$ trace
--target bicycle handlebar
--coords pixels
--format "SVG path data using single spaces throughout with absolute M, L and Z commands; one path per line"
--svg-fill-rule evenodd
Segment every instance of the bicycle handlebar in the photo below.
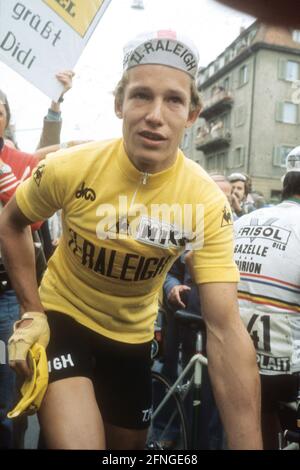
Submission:
M 205 331 L 205 323 L 202 317 L 199 315 L 189 312 L 185 310 L 177 310 L 175 313 L 175 318 L 182 323 L 184 323 L 191 327 L 191 328 L 195 328 L 203 332 Z

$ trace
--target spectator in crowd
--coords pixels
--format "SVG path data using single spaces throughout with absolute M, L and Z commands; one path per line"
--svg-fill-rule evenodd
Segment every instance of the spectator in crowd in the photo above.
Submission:
M 239 217 L 256 209 L 252 200 L 247 200 L 250 194 L 251 186 L 251 182 L 250 178 L 246 175 L 241 173 L 232 173 L 228 178 L 231 184 L 232 190 L 231 203 L 235 218 Z
M 253 340 L 257 353 L 257 358 L 260 371 L 262 395 L 262 424 L 264 444 L 265 449 L 278 449 L 278 434 L 281 430 L 280 415 L 280 401 L 286 402 L 295 400 L 297 396 L 297 377 L 300 377 L 300 357 L 299 352 L 300 334 L 300 259 L 298 255 L 300 248 L 300 147 L 296 147 L 287 157 L 287 171 L 283 181 L 282 202 L 276 206 L 259 209 L 238 219 L 235 223 L 235 260 L 240 270 L 241 278 L 238 291 L 240 310 L 243 321 Z
M 258 209 L 262 208 L 266 205 L 266 201 L 264 196 L 262 192 L 258 191 L 252 191 L 250 194 L 252 198 L 255 208 Z
M 0 90 L 0 204 L 1 210 L 13 195 L 20 182 L 29 177 L 32 171 L 37 165 L 40 159 L 46 153 L 29 154 L 16 149 L 15 142 L 9 140 L 8 145 L 5 140 L 6 130 L 9 126 L 11 117 L 10 107 L 6 95 Z M 0 448 L 14 448 L 16 439 L 13 432 L 13 422 L 6 417 L 7 412 L 11 409 L 16 396 L 15 389 L 15 373 L 8 366 L 7 355 L 0 364 Z M 0 258 L 0 340 L 6 344 L 13 331 L 13 323 L 19 319 L 19 305 L 9 277 Z M 59 143 L 61 124 L 59 103 L 52 102 L 44 122 L 40 145 L 49 144 L 55 144 Z M 42 251 L 38 249 L 40 245 L 36 231 L 41 225 L 36 223 L 32 228 L 36 244 L 37 273 L 40 281 L 45 266 L 45 262 Z M 56 75 L 63 86 L 62 97 L 67 90 L 71 88 L 73 71 L 67 71 Z
M 232 190 L 231 185 L 228 178 L 224 175 L 217 173 L 209 173 L 210 176 L 213 180 L 225 195 L 231 207 L 232 199 Z

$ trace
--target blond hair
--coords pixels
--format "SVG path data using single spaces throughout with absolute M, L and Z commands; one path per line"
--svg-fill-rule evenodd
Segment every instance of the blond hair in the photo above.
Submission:
M 123 74 L 121 79 L 116 86 L 113 94 L 118 105 L 122 105 L 124 98 L 126 86 L 128 85 L 129 79 L 129 74 L 126 70 Z M 190 107 L 189 111 L 192 112 L 198 109 L 202 109 L 202 103 L 201 96 L 197 88 L 196 81 L 191 78 L 191 98 Z

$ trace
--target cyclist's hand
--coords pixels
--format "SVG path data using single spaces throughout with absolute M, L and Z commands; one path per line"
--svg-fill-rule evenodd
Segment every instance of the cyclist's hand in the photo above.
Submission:
M 167 298 L 170 304 L 175 307 L 178 308 L 185 308 L 186 306 L 182 299 L 183 294 L 191 290 L 191 288 L 185 285 L 175 285 L 171 290 Z
M 26 361 L 28 350 L 34 343 L 38 343 L 46 348 L 49 342 L 50 334 L 49 326 L 47 320 L 47 316 L 41 312 L 28 312 L 23 315 L 21 319 L 14 324 L 14 333 L 10 338 L 8 343 L 9 365 L 18 373 L 27 377 L 31 377 L 31 371 Z

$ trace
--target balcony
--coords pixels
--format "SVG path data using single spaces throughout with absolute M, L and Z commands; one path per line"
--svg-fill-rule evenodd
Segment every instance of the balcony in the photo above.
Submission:
M 229 147 L 231 142 L 231 133 L 228 129 L 221 128 L 214 130 L 213 128 L 210 133 L 204 134 L 200 131 L 199 135 L 197 136 L 195 141 L 197 149 L 202 151 L 202 152 L 206 153 L 220 149 L 225 147 Z
M 233 98 L 232 94 L 224 90 L 219 90 L 213 94 L 213 96 L 208 99 L 204 101 L 204 106 L 201 112 L 200 117 L 207 119 L 210 119 L 216 115 L 231 108 L 233 104 Z

